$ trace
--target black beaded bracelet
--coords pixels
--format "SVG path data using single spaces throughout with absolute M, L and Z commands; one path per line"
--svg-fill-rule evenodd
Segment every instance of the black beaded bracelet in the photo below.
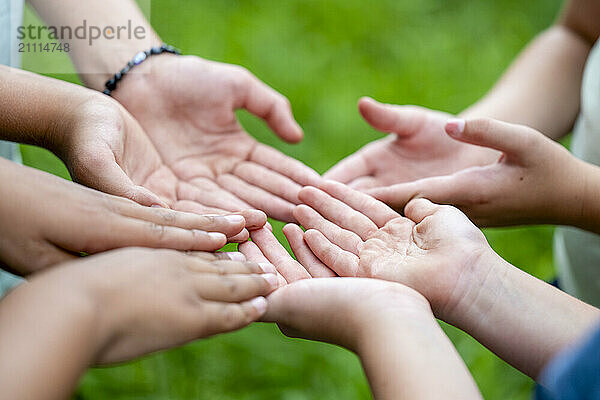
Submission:
M 157 55 L 164 53 L 168 53 L 177 55 L 181 55 L 181 52 L 172 46 L 164 44 L 159 47 L 153 47 L 149 50 L 144 51 L 137 53 L 133 59 L 119 72 L 115 74 L 112 78 L 105 83 L 106 89 L 102 92 L 109 96 L 117 88 L 117 84 L 122 80 L 124 76 L 128 74 L 135 66 L 139 65 L 149 58 L 150 56 Z

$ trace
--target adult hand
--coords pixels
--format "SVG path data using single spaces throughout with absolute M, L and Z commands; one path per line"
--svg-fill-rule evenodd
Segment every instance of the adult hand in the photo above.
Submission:
M 158 208 L 144 207 L 130 200 L 105 194 L 30 168 L 21 166 L 1 159 L 0 180 L 4 183 L 0 188 L 0 195 L 3 200 L 0 205 L 0 262 L 16 273 L 24 275 L 75 257 L 83 252 L 92 254 L 121 247 L 135 246 L 184 250 L 196 250 L 213 251 L 222 247 L 227 241 L 226 237 L 236 237 L 244 228 L 244 219 L 241 215 L 219 216 L 203 216 Z
M 590 166 L 572 156 L 564 147 L 531 128 L 488 119 L 458 120 L 449 120 L 445 127 L 446 132 L 458 143 L 469 143 L 500 151 L 503 155 L 497 162 L 484 166 L 469 168 L 449 175 L 427 178 L 383 188 L 372 189 L 366 192 L 401 211 L 410 199 L 423 197 L 437 203 L 450 204 L 460 208 L 479 226 L 495 226 L 543 223 L 569 224 L 599 231 L 600 221 L 592 215 L 594 200 L 590 199 L 586 189 L 593 193 L 591 176 L 598 176 L 598 171 L 588 173 Z
M 398 214 L 384 204 L 367 195 L 335 182 L 325 182 L 320 190 L 312 187 L 303 188 L 299 197 L 305 204 L 294 209 L 296 218 L 307 230 L 304 239 L 314 254 L 327 266 L 341 276 L 379 278 L 404 284 L 420 292 L 429 300 L 436 315 L 449 322 L 460 316 L 462 306 L 471 298 L 492 267 L 498 263 L 500 259 L 489 246 L 482 232 L 476 227 L 458 210 L 452 207 L 436 205 L 424 199 L 413 200 L 405 209 L 406 218 Z
M 114 95 L 142 125 L 170 172 L 169 179 L 175 179 L 180 183 L 169 192 L 160 192 L 164 199 L 179 199 L 172 207 L 180 210 L 204 213 L 209 209 L 235 211 L 251 208 L 263 210 L 271 217 L 285 221 L 293 221 L 292 209 L 299 202 L 297 195 L 302 185 L 318 184 L 320 177 L 312 169 L 270 147 L 260 144 L 247 133 L 237 120 L 235 110 L 244 109 L 265 120 L 275 133 L 288 142 L 299 142 L 302 138 L 302 131 L 295 121 L 288 101 L 241 67 L 213 62 L 190 56 L 161 55 L 150 59 L 140 66 L 137 74 L 132 74 L 122 81 Z
M 445 123 L 453 115 L 416 106 L 402 106 L 383 104 L 369 98 L 364 98 L 359 101 L 359 110 L 365 120 L 376 129 L 393 135 L 386 138 L 370 143 L 352 155 L 341 161 L 327 172 L 323 177 L 344 183 L 356 189 L 361 190 L 392 185 L 432 176 L 450 174 L 465 168 L 492 163 L 499 157 L 499 152 L 451 140 L 444 132 Z

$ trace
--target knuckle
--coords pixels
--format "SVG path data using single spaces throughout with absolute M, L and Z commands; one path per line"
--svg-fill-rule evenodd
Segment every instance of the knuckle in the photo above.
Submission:
M 221 318 L 222 318 L 222 324 L 224 329 L 228 330 L 233 329 L 239 325 L 245 319 L 241 311 L 238 306 L 233 305 L 229 305 L 223 310 Z
M 227 277 L 223 277 L 222 279 L 222 283 L 224 288 L 228 295 L 233 296 L 234 296 L 239 293 L 239 286 L 235 280 L 231 278 Z
M 160 220 L 164 223 L 168 224 L 172 224 L 176 222 L 177 220 L 177 216 L 175 212 L 170 210 L 162 209 L 157 209 L 156 212 Z
M 146 224 L 146 227 L 151 236 L 151 237 L 160 242 L 162 242 L 165 238 L 167 233 L 166 230 L 166 226 L 162 225 L 156 223 L 150 222 Z

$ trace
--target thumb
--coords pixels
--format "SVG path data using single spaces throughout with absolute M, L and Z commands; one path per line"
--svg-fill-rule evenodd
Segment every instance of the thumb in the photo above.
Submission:
M 364 97 L 359 100 L 358 108 L 365 121 L 370 124 L 373 128 L 385 133 L 394 133 L 404 137 L 410 136 L 418 132 L 425 120 L 426 114 L 422 108 L 415 106 L 403 106 L 384 104 L 380 103 L 369 97 Z
M 408 212 L 405 208 L 412 200 L 425 198 L 436 204 L 448 204 L 456 206 L 466 206 L 483 202 L 485 193 L 489 192 L 488 183 L 484 169 L 480 168 L 457 172 L 451 175 L 431 177 L 405 183 L 398 184 L 386 187 L 381 187 L 367 190 L 366 193 L 385 203 L 399 212 Z M 411 213 L 410 219 L 419 220 L 416 213 Z M 423 206 L 428 203 L 417 202 L 416 205 Z
M 492 119 L 483 118 L 469 120 L 459 119 L 451 119 L 447 121 L 445 128 L 446 133 L 453 138 L 460 141 L 501 151 L 508 157 L 523 159 L 526 154 L 530 153 L 532 147 L 536 138 L 535 131 L 525 126 L 512 124 Z
M 274 132 L 282 139 L 290 143 L 296 143 L 301 141 L 303 137 L 303 133 L 302 129 L 296 121 L 293 115 L 290 103 L 287 98 L 273 89 L 245 70 L 244 71 L 247 86 L 246 95 L 242 107 L 256 116 L 263 119 Z
M 112 153 L 106 154 L 100 151 L 96 153 L 94 158 L 84 163 L 74 170 L 73 177 L 76 182 L 108 194 L 126 198 L 132 200 L 141 205 L 146 206 L 159 206 L 165 208 L 170 208 L 160 197 L 148 189 L 142 186 L 136 185 L 117 163 Z

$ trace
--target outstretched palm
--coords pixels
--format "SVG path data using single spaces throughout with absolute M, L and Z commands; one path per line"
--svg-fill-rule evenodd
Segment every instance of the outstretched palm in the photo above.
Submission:
M 500 154 L 491 150 L 459 142 L 448 137 L 444 131 L 445 124 L 452 115 L 415 106 L 397 106 L 380 104 L 371 99 L 366 98 L 359 101 L 359 109 L 365 120 L 378 130 L 395 135 L 371 143 L 340 162 L 325 174 L 325 178 L 338 181 L 361 190 L 407 182 L 431 176 L 446 175 L 468 167 L 493 163 Z
M 127 77 L 114 96 L 138 119 L 164 163 L 144 179 L 143 185 L 156 193 L 174 209 L 204 213 L 256 208 L 279 220 L 293 221 L 292 209 L 298 202 L 298 192 L 302 186 L 319 182 L 318 174 L 298 161 L 286 156 L 274 149 L 259 143 L 249 135 L 239 123 L 235 115 L 235 110 L 243 108 L 264 119 L 279 136 L 290 142 L 300 141 L 303 133 L 294 120 L 287 100 L 240 67 L 212 62 L 195 57 L 177 57 L 164 55 L 151 60 L 145 66 L 147 74 Z

